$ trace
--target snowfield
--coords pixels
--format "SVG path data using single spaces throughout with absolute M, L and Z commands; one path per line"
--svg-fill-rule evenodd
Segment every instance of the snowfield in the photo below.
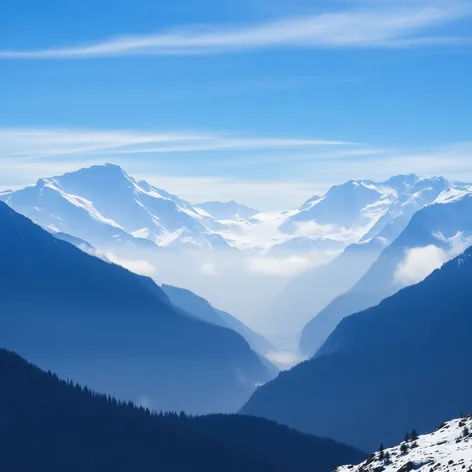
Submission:
M 377 452 L 364 462 L 356 466 L 348 465 L 337 468 L 335 472 L 407 472 L 411 471 L 430 472 L 439 472 L 443 471 L 454 472 L 472 472 L 472 415 L 466 418 L 456 419 L 443 424 L 433 433 L 422 435 L 415 441 L 404 442 L 397 446 L 383 451 L 383 459 L 381 452 Z M 408 450 L 403 453 L 406 444 Z

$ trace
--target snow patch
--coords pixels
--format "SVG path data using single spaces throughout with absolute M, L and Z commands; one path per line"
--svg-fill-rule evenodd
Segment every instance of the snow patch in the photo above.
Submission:
M 442 425 L 433 433 L 420 436 L 416 439 L 404 442 L 395 447 L 374 453 L 365 461 L 357 466 L 347 465 L 337 468 L 335 472 L 407 472 L 411 471 L 428 472 L 432 471 L 437 472 L 469 472 L 472 468 L 472 416 L 466 418 L 456 419 Z

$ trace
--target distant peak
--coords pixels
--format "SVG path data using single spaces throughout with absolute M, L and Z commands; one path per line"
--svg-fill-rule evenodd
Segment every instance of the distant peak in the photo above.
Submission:
M 59 181 L 63 177 L 68 178 L 75 177 L 88 176 L 97 178 L 98 177 L 102 178 L 103 177 L 109 178 L 120 179 L 124 178 L 130 180 L 131 178 L 121 167 L 115 164 L 107 163 L 105 164 L 99 164 L 79 169 L 79 170 L 67 173 L 62 176 L 54 178 Z
M 113 178 L 124 177 L 127 179 L 132 179 L 120 166 L 110 163 L 106 163 L 83 168 L 60 175 L 47 178 L 41 178 L 37 180 L 36 185 L 38 187 L 43 187 L 49 184 L 52 184 L 60 187 L 64 181 L 64 179 L 70 179 L 80 177 L 102 176 L 115 177 Z
M 367 185 L 375 184 L 374 182 L 367 180 L 349 180 L 342 184 L 332 186 L 328 191 L 327 195 L 335 193 L 342 191 L 352 191 L 355 189 L 362 189 L 366 190 L 368 189 Z
M 399 174 L 391 177 L 390 180 L 395 179 L 412 180 L 419 179 L 421 178 L 417 175 L 413 173 L 409 173 L 405 174 Z
M 394 186 L 400 184 L 414 184 L 421 180 L 421 178 L 415 174 L 411 173 L 407 174 L 401 174 L 394 176 L 393 176 L 386 181 L 385 184 L 390 186 Z
M 124 170 L 118 165 L 110 163 L 104 163 L 106 164 L 95 165 L 88 168 L 80 169 L 83 170 L 88 170 L 92 171 L 97 170 L 104 170 L 110 172 L 115 172 L 123 174 L 126 174 Z
M 449 182 L 445 177 L 441 176 L 435 176 L 425 179 L 432 182 L 450 183 Z

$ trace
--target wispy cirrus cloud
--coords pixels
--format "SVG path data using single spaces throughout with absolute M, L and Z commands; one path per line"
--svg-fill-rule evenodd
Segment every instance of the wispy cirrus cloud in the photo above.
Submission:
M 468 0 L 433 1 L 424 0 L 407 2 L 368 2 L 341 10 L 329 11 L 293 18 L 285 18 L 257 24 L 200 26 L 185 26 L 152 34 L 111 37 L 89 43 L 35 50 L 0 50 L 0 59 L 52 59 L 156 55 L 227 53 L 245 50 L 287 47 L 322 48 L 382 48 L 423 46 L 437 44 L 451 45 L 461 43 L 470 43 L 470 38 L 435 34 L 436 28 L 456 22 L 471 15 L 472 7 Z
M 191 201 L 205 201 L 217 195 L 224 200 L 235 199 L 264 210 L 297 207 L 314 194 L 322 195 L 331 185 L 350 179 L 364 179 L 383 180 L 393 175 L 412 172 L 422 176 L 441 175 L 451 179 L 472 181 L 472 143 L 466 142 L 430 147 L 396 149 L 351 143 L 347 141 L 251 136 L 212 132 L 166 132 L 157 133 L 141 130 L 105 130 L 0 128 L 0 189 L 21 187 L 35 182 L 38 178 L 49 177 L 92 165 L 112 162 L 121 165 L 134 177 L 147 180 Z
M 322 147 L 353 146 L 357 144 L 344 141 L 317 139 L 253 136 L 242 136 L 226 133 L 214 133 L 168 132 L 158 133 L 128 130 L 101 130 L 0 128 L 0 159 L 4 160 L 10 158 L 51 158 L 61 156 L 93 156 L 148 154 L 174 152 L 187 152 L 221 150 L 245 150 L 307 148 Z
M 246 200 L 249 194 L 264 205 L 276 195 L 280 198 L 292 198 L 298 205 L 313 188 L 313 182 L 303 184 L 296 178 L 281 182 L 249 175 L 247 179 L 234 177 L 232 172 L 221 173 L 216 170 L 219 162 L 238 159 L 249 150 L 260 152 L 278 151 L 290 156 L 297 148 L 312 153 L 318 148 L 334 149 L 341 148 L 351 149 L 364 146 L 346 141 L 300 138 L 251 136 L 242 136 L 234 134 L 210 132 L 166 132 L 156 133 L 139 130 L 107 130 L 0 128 L 0 189 L 21 187 L 35 182 L 38 178 L 49 177 L 96 164 L 103 164 L 110 161 L 123 166 L 132 176 L 145 179 L 193 201 L 205 199 L 217 194 L 227 199 L 236 198 Z M 203 154 L 210 161 L 205 164 L 201 161 Z M 190 156 L 194 156 L 191 167 L 188 163 Z M 211 150 L 213 158 L 207 157 Z M 251 163 L 245 162 L 250 167 Z
M 368 169 L 369 177 L 373 179 L 379 179 L 400 173 L 413 173 L 425 176 L 442 175 L 451 179 L 472 181 L 472 142 L 458 142 L 448 144 L 425 147 L 401 148 L 394 149 L 378 154 L 363 153 L 360 158 L 350 157 L 348 152 L 345 159 L 340 159 L 339 168 L 352 178 L 361 178 L 366 175 L 366 169 Z M 317 164 L 319 171 L 327 170 L 332 164 L 333 160 Z

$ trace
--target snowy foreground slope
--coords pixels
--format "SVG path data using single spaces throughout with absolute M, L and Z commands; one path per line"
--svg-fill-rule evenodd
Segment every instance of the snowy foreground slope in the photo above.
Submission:
M 337 468 L 335 472 L 406 472 L 413 471 L 428 472 L 432 471 L 437 472 L 445 471 L 456 472 L 472 472 L 472 415 L 467 418 L 456 419 L 442 425 L 433 433 L 419 436 L 416 441 L 404 442 L 394 448 L 386 449 L 382 452 L 377 452 L 364 462 L 356 466 L 348 465 Z

